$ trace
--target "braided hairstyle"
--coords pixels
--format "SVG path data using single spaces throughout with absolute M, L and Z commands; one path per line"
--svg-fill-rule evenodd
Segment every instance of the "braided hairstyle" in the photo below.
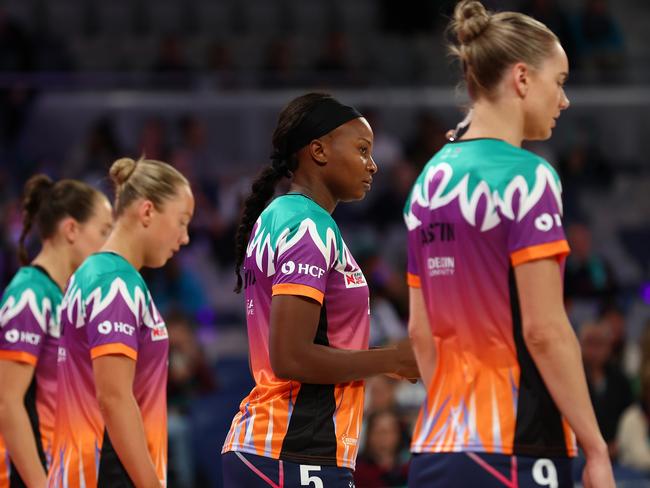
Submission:
M 298 165 L 297 153 L 287 154 L 287 137 L 292 130 L 296 128 L 313 107 L 323 100 L 332 97 L 322 93 L 308 93 L 292 100 L 279 114 L 277 125 L 272 138 L 273 150 L 271 156 L 271 164 L 263 169 L 257 176 L 252 184 L 251 192 L 245 200 L 235 239 L 235 255 L 236 259 L 235 270 L 237 281 L 234 291 L 239 294 L 243 285 L 241 270 L 245 256 L 247 245 L 254 225 L 258 218 L 275 193 L 277 185 L 282 178 L 291 178 Z
M 42 241 L 54 235 L 60 221 L 67 217 L 71 217 L 80 223 L 86 222 L 93 216 L 97 199 L 101 193 L 89 185 L 80 181 L 65 179 L 55 182 L 44 174 L 38 174 L 31 177 L 25 185 L 22 203 L 23 213 L 23 228 L 19 240 L 18 253 L 21 264 L 26 265 L 30 262 L 25 242 L 28 235 L 35 223 Z

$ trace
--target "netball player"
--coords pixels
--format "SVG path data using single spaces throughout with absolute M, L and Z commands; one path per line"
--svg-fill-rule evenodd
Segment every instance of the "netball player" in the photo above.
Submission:
M 138 270 L 144 267 L 161 267 L 188 241 L 188 225 L 193 215 L 194 201 L 188 182 L 177 170 L 161 161 L 123 159 L 114 162 L 109 172 L 116 188 L 115 229 L 100 252 L 89 257 L 72 276 L 62 303 L 62 333 L 59 363 L 59 383 L 54 445 L 54 459 L 48 475 L 47 487 L 118 487 L 152 488 L 166 486 L 167 444 L 166 390 L 168 345 L 166 327 Z
M 453 50 L 461 62 L 472 104 L 471 125 L 460 138 L 444 146 L 425 167 L 414 186 L 404 212 L 409 234 L 410 336 L 428 393 L 413 434 L 409 487 L 450 486 L 572 487 L 571 458 L 576 455 L 575 437 L 586 455 L 585 486 L 614 487 L 607 447 L 599 431 L 585 381 L 578 343 L 565 313 L 562 296 L 562 277 L 565 257 L 569 250 L 562 226 L 561 186 L 555 171 L 544 159 L 521 148 L 523 140 L 548 140 L 561 112 L 570 105 L 563 88 L 568 75 L 568 60 L 557 38 L 546 26 L 525 15 L 512 12 L 488 13 L 479 1 L 462 1 L 456 6 L 451 27 L 458 41 Z
M 356 457 L 363 407 L 363 378 L 385 372 L 413 378 L 417 368 L 408 343 L 382 349 L 368 350 L 369 318 L 369 295 L 365 278 L 347 247 L 331 214 L 339 202 L 363 199 L 378 168 L 372 158 L 373 133 L 366 120 L 353 108 L 343 105 L 328 95 L 312 93 L 294 99 L 281 111 L 273 139 L 272 163 L 258 177 L 246 202 L 237 237 L 237 290 L 245 289 L 251 367 L 256 385 L 240 405 L 223 448 L 224 480 L 227 487 L 307 486 L 350 487 Z M 289 192 L 268 204 L 279 182 L 286 177 L 292 181 Z
M 41 487 L 45 485 L 46 469 L 51 464 L 56 384 L 57 350 L 59 335 L 59 307 L 62 297 L 62 291 L 72 273 L 86 257 L 100 248 L 108 237 L 112 226 L 112 210 L 107 198 L 101 193 L 84 183 L 72 180 L 61 180 L 55 183 L 44 174 L 32 176 L 25 186 L 23 201 L 23 227 L 19 244 L 21 267 L 4 292 L 0 307 L 0 488 L 17 487 Z M 34 226 L 38 229 L 42 249 L 30 264 L 24 241 Z

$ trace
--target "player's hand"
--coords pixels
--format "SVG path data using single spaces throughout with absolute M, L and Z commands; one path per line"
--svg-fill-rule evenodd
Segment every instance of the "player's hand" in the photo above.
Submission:
M 601 454 L 594 456 L 588 457 L 583 472 L 583 484 L 585 488 L 615 488 L 615 483 L 610 460 L 606 451 L 605 454 Z
M 409 378 L 403 377 L 393 373 L 387 373 L 386 376 L 393 379 L 398 380 L 405 380 L 410 382 L 411 383 L 417 383 L 418 379 L 416 378 Z
M 394 345 L 396 356 L 396 369 L 391 373 L 398 377 L 413 380 L 420 378 L 420 374 L 413 351 L 412 347 L 408 338 L 401 340 Z

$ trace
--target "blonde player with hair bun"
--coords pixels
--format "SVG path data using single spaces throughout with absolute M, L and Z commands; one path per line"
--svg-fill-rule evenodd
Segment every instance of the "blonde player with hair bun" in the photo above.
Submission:
M 54 447 L 54 460 L 48 476 L 47 487 L 112 487 L 160 488 L 166 486 L 167 446 L 166 392 L 168 347 L 167 330 L 139 271 L 143 267 L 161 267 L 184 245 L 189 242 L 188 227 L 194 211 L 194 199 L 187 179 L 170 165 L 155 160 L 122 158 L 111 165 L 110 174 L 115 186 L 115 230 L 100 252 L 89 257 L 71 278 L 62 306 L 62 335 L 59 359 L 59 385 Z
M 601 436 L 589 397 L 578 343 L 563 306 L 562 274 L 569 249 L 562 226 L 561 186 L 555 170 L 542 158 L 521 148 L 523 140 L 548 140 L 562 111 L 570 106 L 564 90 L 569 68 L 566 55 L 556 36 L 544 24 L 517 12 L 490 13 L 479 1 L 463 0 L 457 4 L 450 27 L 457 40 L 451 48 L 463 68 L 465 82 L 472 102 L 471 122 L 467 130 L 437 152 L 419 175 L 404 210 L 408 233 L 408 281 L 410 288 L 410 335 L 427 393 L 413 436 L 409 486 L 526 487 L 573 487 L 571 460 L 577 453 L 576 439 L 587 457 L 583 478 L 586 487 L 614 487 L 614 482 L 606 444 Z

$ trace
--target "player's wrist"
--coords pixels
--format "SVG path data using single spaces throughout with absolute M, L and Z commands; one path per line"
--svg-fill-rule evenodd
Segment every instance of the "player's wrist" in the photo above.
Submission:
M 595 459 L 609 459 L 609 452 L 607 444 L 602 437 L 603 436 L 598 435 L 594 439 L 582 444 L 581 446 L 584 452 L 585 456 L 588 460 Z

